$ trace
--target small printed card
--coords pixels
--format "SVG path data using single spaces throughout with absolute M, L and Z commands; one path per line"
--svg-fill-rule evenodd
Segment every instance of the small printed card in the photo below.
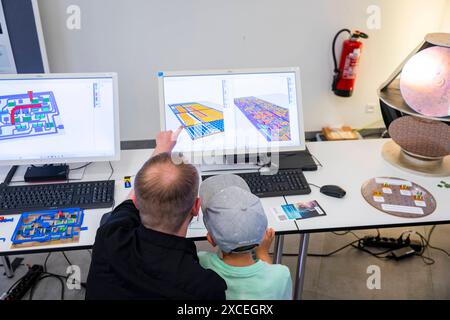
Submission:
M 307 202 L 304 202 L 292 204 L 283 205 L 279 207 L 271 209 L 275 215 L 278 221 L 284 222 L 285 221 L 299 220 L 313 218 L 322 216 L 326 216 L 325 212 L 318 203 L 317 201 L 311 201 Z

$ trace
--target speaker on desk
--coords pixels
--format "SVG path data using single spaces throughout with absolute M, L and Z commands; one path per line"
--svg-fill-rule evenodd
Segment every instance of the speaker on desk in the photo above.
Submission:
M 438 176 L 442 177 L 450 175 L 450 34 L 441 33 L 427 35 L 424 42 L 416 49 L 379 89 L 379 95 L 382 115 L 393 141 L 386 143 L 382 150 L 382 154 L 386 161 L 395 166 L 411 172 L 428 176 Z

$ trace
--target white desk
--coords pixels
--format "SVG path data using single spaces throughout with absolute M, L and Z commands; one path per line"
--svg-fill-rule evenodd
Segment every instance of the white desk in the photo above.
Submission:
M 412 174 L 392 166 L 382 159 L 381 152 L 382 147 L 387 140 L 360 140 L 348 142 L 331 142 L 309 143 L 308 147 L 311 153 L 318 158 L 323 165 L 317 172 L 304 172 L 308 182 L 321 186 L 330 184 L 339 186 L 346 190 L 348 195 L 343 199 L 331 198 L 320 193 L 317 188 L 311 187 L 312 193 L 305 196 L 292 196 L 286 198 L 291 203 L 300 201 L 317 200 L 326 213 L 327 217 L 297 221 L 300 233 L 309 233 L 331 231 L 378 228 L 415 225 L 450 223 L 450 190 L 438 187 L 439 182 L 443 180 L 450 180 L 445 178 L 427 177 Z M 409 218 L 396 217 L 382 212 L 369 205 L 361 195 L 361 187 L 363 183 L 375 177 L 394 177 L 412 181 L 427 189 L 435 198 L 437 202 L 437 208 L 435 212 L 427 217 Z
M 308 181 L 317 185 L 325 185 L 330 184 L 339 185 L 347 191 L 347 196 L 343 199 L 330 198 L 321 194 L 316 188 L 312 187 L 312 194 L 304 196 L 291 196 L 286 198 L 291 203 L 300 201 L 317 200 L 326 212 L 328 216 L 296 222 L 278 222 L 269 210 L 285 203 L 282 197 L 262 199 L 269 221 L 269 225 L 275 229 L 278 235 L 294 233 L 301 233 L 298 265 L 294 293 L 294 298 L 300 298 L 304 279 L 304 267 L 306 261 L 309 233 L 316 232 L 344 230 L 394 227 L 416 225 L 450 223 L 450 190 L 436 187 L 443 178 L 429 178 L 408 173 L 394 167 L 383 160 L 381 154 L 382 145 L 388 140 L 361 140 L 346 142 L 329 142 L 309 143 L 308 147 L 311 153 L 319 159 L 324 167 L 315 172 L 305 172 Z M 366 181 L 372 178 L 381 176 L 401 178 L 413 181 L 425 188 L 434 195 L 437 202 L 437 210 L 431 215 L 423 218 L 413 219 L 398 218 L 379 211 L 369 205 L 363 198 L 361 194 L 361 185 Z M 88 248 L 92 247 L 101 216 L 110 210 L 87 210 L 85 221 L 88 230 L 82 233 L 79 243 L 54 246 L 41 246 L 26 250 L 20 249 L 11 249 L 10 239 L 19 215 L 5 217 L 12 217 L 16 220 L 12 223 L 0 224 L 0 238 L 6 238 L 5 242 L 0 241 L 0 256 L 13 254 L 61 250 L 70 250 Z M 152 150 L 134 150 L 132 151 L 122 151 L 121 161 L 113 164 L 115 172 L 112 178 L 116 180 L 116 189 L 115 193 L 116 205 L 127 198 L 129 190 L 124 188 L 123 177 L 134 175 L 151 154 Z M 83 180 L 87 181 L 107 179 L 110 173 L 109 165 L 104 163 L 90 165 L 86 171 Z M 189 230 L 188 237 L 194 239 L 205 239 L 206 229 L 201 229 Z M 276 244 L 276 260 L 280 261 L 279 249 L 283 246 L 282 237 L 278 237 Z M 6 175 L 8 168 L 0 168 L 0 181 Z
M 11 248 L 11 237 L 19 219 L 20 215 L 4 215 L 3 217 L 7 219 L 13 218 L 14 221 L 0 223 L 0 238 L 5 239 L 0 241 L 0 256 L 55 251 L 62 251 L 86 249 L 91 248 L 94 244 L 96 232 L 99 226 L 101 217 L 112 209 L 97 209 L 95 210 L 85 210 L 83 226 L 89 228 L 85 231 L 81 232 L 79 242 L 75 243 L 51 245 L 35 246 L 28 248 Z M 113 163 L 114 173 L 111 179 L 116 180 L 115 187 L 115 205 L 119 204 L 128 198 L 130 190 L 125 188 L 123 178 L 126 176 L 134 176 L 143 164 L 152 155 L 152 150 L 130 150 L 121 152 L 121 160 Z M 278 222 L 275 218 L 270 209 L 285 203 L 282 197 L 272 198 L 262 199 L 263 205 L 268 217 L 269 226 L 273 228 L 279 234 L 283 234 L 298 233 L 298 228 L 294 221 L 286 223 Z M 110 176 L 111 170 L 109 164 L 105 163 L 94 163 L 86 168 L 82 181 L 106 180 Z M 200 218 L 199 223 L 195 223 L 193 228 L 189 229 L 187 237 L 195 240 L 201 240 L 206 239 L 206 230 L 203 224 L 202 218 Z M 0 181 L 4 179 L 10 167 L 0 167 Z
M 297 221 L 300 237 L 299 252 L 295 285 L 294 298 L 300 298 L 302 292 L 309 238 L 309 233 L 332 231 L 398 227 L 417 225 L 423 225 L 446 224 L 450 223 L 450 190 L 437 187 L 441 180 L 449 180 L 445 178 L 426 177 L 409 173 L 401 170 L 384 161 L 380 153 L 383 146 L 388 140 L 363 140 L 340 142 L 320 142 L 308 144 L 309 151 L 322 163 L 323 167 L 316 172 L 304 172 L 308 182 L 319 186 L 328 185 L 338 185 L 347 191 L 346 197 L 342 199 L 331 198 L 320 193 L 319 189 L 312 186 L 312 193 L 308 195 L 286 197 L 287 201 L 291 203 L 316 200 L 326 212 L 327 216 L 318 218 Z M 369 205 L 361 195 L 361 186 L 368 180 L 376 177 L 394 177 L 412 181 L 427 189 L 435 198 L 437 202 L 437 208 L 435 212 L 427 217 L 409 218 L 396 217 L 382 212 Z

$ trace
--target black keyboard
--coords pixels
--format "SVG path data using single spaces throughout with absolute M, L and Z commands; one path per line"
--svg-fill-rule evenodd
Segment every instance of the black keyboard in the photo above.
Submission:
M 0 215 L 13 214 L 43 210 L 71 208 L 92 209 L 113 207 L 114 201 L 114 190 L 115 180 L 107 181 L 84 182 L 70 183 L 46 184 L 15 186 L 0 187 Z
M 245 180 L 249 186 L 252 193 L 261 198 L 294 195 L 303 195 L 311 193 L 311 190 L 301 169 L 294 169 L 292 170 L 279 170 L 278 173 L 271 175 L 262 175 L 259 173 L 248 173 L 236 174 Z M 203 180 L 204 180 L 211 176 L 202 176 Z

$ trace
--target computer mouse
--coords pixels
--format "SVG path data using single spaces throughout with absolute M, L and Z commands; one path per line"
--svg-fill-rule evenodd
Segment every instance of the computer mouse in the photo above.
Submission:
M 328 196 L 337 198 L 341 198 L 345 197 L 346 193 L 346 191 L 340 187 L 339 186 L 331 185 L 325 185 L 327 186 L 323 186 L 320 190 L 320 192 Z

